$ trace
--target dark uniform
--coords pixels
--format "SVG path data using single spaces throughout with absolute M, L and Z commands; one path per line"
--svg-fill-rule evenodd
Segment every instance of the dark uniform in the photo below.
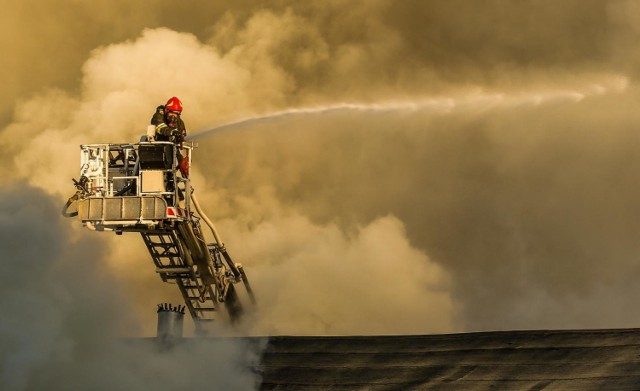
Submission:
M 151 124 L 156 126 L 155 137 L 157 141 L 171 141 L 177 144 L 181 142 L 186 136 L 186 128 L 183 120 L 178 116 L 173 126 L 172 126 L 166 122 L 165 109 L 165 105 L 159 105 L 151 120 Z
M 155 133 L 155 141 L 169 141 L 180 145 L 186 136 L 186 128 L 184 123 L 179 116 L 173 118 L 173 123 L 167 123 L 171 121 L 167 116 L 165 110 L 165 105 L 159 105 L 151 119 L 151 124 L 156 126 Z M 178 166 L 183 177 L 188 177 L 189 171 L 188 160 L 183 157 L 179 149 L 176 150 L 176 157 L 178 162 Z

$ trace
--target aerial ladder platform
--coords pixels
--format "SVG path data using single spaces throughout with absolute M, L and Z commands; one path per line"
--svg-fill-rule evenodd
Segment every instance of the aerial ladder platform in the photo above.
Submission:
M 149 252 L 161 281 L 177 285 L 198 333 L 206 333 L 206 324 L 220 317 L 219 309 L 224 308 L 226 316 L 232 323 L 237 322 L 243 314 L 244 307 L 236 286 L 242 285 L 246 293 L 245 298 L 255 305 L 255 298 L 243 267 L 232 260 L 211 220 L 205 215 L 195 195 L 188 176 L 194 145 L 186 142 L 178 144 L 160 141 L 143 141 L 132 144 L 94 144 L 80 145 L 80 180 L 73 180 L 77 191 L 67 202 L 63 208 L 63 215 L 78 218 L 88 229 L 96 231 L 112 231 L 119 235 L 125 232 L 139 233 Z M 214 240 L 208 244 L 205 239 L 202 223 L 210 230 Z

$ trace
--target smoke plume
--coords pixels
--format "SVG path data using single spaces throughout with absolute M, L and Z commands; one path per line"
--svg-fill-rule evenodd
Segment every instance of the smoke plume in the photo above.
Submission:
M 124 282 L 114 275 L 105 262 L 110 249 L 87 232 L 73 232 L 67 221 L 61 219 L 55 199 L 23 183 L 15 183 L 0 191 L 0 235 L 2 239 L 3 259 L 0 268 L 3 283 L 0 287 L 0 301 L 4 314 L 0 329 L 0 384 L 4 390 L 57 389 L 63 390 L 100 389 L 183 389 L 189 387 L 207 388 L 212 386 L 212 378 L 218 388 L 244 390 L 254 389 L 257 379 L 249 372 L 253 350 L 234 340 L 209 341 L 205 344 L 184 344 L 165 351 L 149 341 L 130 341 L 120 338 L 126 328 L 137 328 Z
M 89 12 L 85 3 L 53 1 L 36 8 L 16 3 L 5 9 L 15 23 L 6 26 L 23 38 L 8 43 L 16 55 L 6 64 L 13 70 L 3 76 L 13 105 L 2 114 L 3 181 L 21 180 L 64 202 L 72 190 L 69 179 L 77 175 L 78 143 L 133 142 L 142 134 L 155 107 L 174 95 L 183 100 L 188 131 L 198 141 L 192 179 L 205 209 L 217 223 L 231 253 L 243 263 L 254 285 L 260 304 L 243 326 L 246 332 L 258 334 L 417 333 L 520 328 L 628 327 L 636 325 L 640 317 L 628 309 L 635 294 L 637 181 L 636 137 L 638 8 L 634 1 L 567 0 L 558 5 L 527 1 L 510 4 L 496 0 L 475 4 L 459 1 L 371 1 L 360 4 L 345 1 L 277 2 L 257 8 L 249 2 L 189 2 L 170 8 L 163 3 L 97 2 L 99 12 Z M 177 295 L 156 278 L 139 239 L 94 233 L 90 240 L 101 250 L 102 267 L 116 273 L 134 314 Z M 40 23 L 39 11 L 53 17 L 66 11 L 68 26 Z M 131 316 L 147 336 L 152 316 Z M 224 131 L 204 131 L 232 122 Z

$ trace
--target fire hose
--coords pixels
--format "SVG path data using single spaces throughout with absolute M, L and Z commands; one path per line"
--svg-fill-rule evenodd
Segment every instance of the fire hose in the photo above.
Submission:
M 224 245 L 215 227 L 211 221 L 202 210 L 195 195 L 191 194 L 191 199 L 196 210 L 200 216 L 205 222 L 210 229 L 213 235 L 220 252 L 224 258 L 232 272 L 235 278 L 242 280 L 246 288 L 252 302 L 255 304 L 255 299 L 247 277 L 241 264 L 237 264 L 233 262 Z
M 75 194 L 69 198 L 65 204 L 62 209 L 62 215 L 65 217 L 74 217 L 78 215 L 78 211 L 76 210 L 69 213 L 69 208 L 81 198 L 90 193 L 88 191 L 86 188 L 86 185 L 88 181 L 88 178 L 82 175 L 79 180 L 72 179 L 77 190 Z

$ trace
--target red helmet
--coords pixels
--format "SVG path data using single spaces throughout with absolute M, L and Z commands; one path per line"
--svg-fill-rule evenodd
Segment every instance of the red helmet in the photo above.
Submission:
M 168 111 L 172 111 L 176 112 L 181 113 L 182 109 L 183 109 L 181 101 L 176 97 L 171 97 L 167 102 L 165 106 L 165 110 Z

